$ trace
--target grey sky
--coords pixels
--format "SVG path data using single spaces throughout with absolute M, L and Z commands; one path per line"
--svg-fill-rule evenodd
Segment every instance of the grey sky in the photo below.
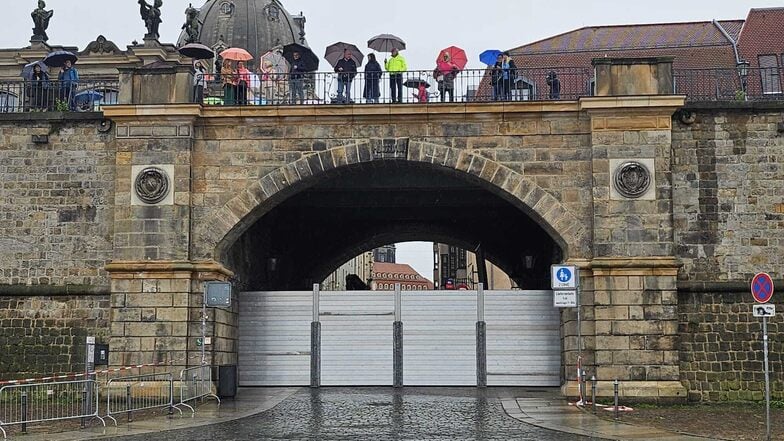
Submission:
M 477 58 L 480 52 L 489 48 L 508 49 L 584 26 L 616 24 L 697 21 L 716 19 L 744 19 L 750 8 L 781 6 L 781 0 L 692 0 L 658 0 L 654 2 L 619 0 L 578 1 L 574 0 L 430 0 L 369 1 L 365 0 L 281 0 L 289 13 L 296 14 L 302 11 L 307 18 L 306 30 L 309 44 L 318 55 L 322 55 L 326 46 L 337 41 L 353 42 L 364 49 L 368 38 L 381 33 L 393 33 L 405 39 L 409 49 L 403 52 L 410 69 L 432 69 L 440 49 L 452 45 L 463 47 L 469 55 L 469 68 L 482 68 Z M 55 13 L 48 32 L 50 44 L 78 46 L 81 50 L 101 33 L 122 48 L 134 40 L 141 41 L 145 30 L 139 17 L 137 0 L 47 0 L 47 9 L 53 8 Z M 0 35 L 0 48 L 27 46 L 32 32 L 30 13 L 36 6 L 36 0 L 5 0 L 3 31 Z M 204 0 L 164 0 L 161 42 L 176 42 L 184 17 L 184 11 L 190 2 L 200 8 Z M 400 246 L 400 262 L 409 263 L 423 275 L 432 279 L 432 249 L 430 244 Z M 323 61 L 322 70 L 329 66 Z

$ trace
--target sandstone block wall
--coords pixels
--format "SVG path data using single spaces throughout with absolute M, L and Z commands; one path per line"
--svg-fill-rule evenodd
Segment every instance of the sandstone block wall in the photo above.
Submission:
M 2 285 L 68 285 L 109 286 L 103 266 L 111 258 L 114 211 L 114 154 L 112 136 L 98 132 L 99 118 L 82 119 L 80 114 L 64 120 L 49 119 L 44 113 L 21 121 L 0 120 L 0 204 L 3 208 L 0 212 L 0 290 Z M 48 143 L 33 143 L 33 135 L 48 135 Z
M 32 296 L 18 297 L 0 296 L 0 369 L 0 379 L 27 378 L 40 374 L 77 372 L 84 371 L 85 336 L 95 336 L 98 343 L 108 343 L 109 321 L 109 295 L 72 295 L 70 296 Z
M 766 271 L 775 279 L 784 279 L 784 159 L 784 134 L 778 132 L 778 124 L 784 122 L 784 111 L 780 106 L 767 109 L 740 108 L 726 109 L 693 108 L 697 120 L 690 126 L 677 121 L 673 129 L 673 219 L 675 226 L 676 253 L 684 265 L 679 275 L 679 280 L 698 281 L 748 281 L 756 272 Z
M 764 400 L 764 380 L 762 328 L 762 319 L 753 317 L 751 295 L 745 292 L 682 293 L 678 300 L 681 378 L 688 389 L 689 399 L 693 401 L 715 401 Z M 780 400 L 784 398 L 784 356 L 784 320 L 780 314 L 768 321 L 771 398 Z

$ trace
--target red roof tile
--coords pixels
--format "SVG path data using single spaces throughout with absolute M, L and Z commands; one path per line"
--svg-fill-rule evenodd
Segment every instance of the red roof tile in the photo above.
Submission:
M 766 8 L 764 9 L 752 9 L 749 13 L 739 39 L 739 48 L 742 58 L 750 62 L 752 67 L 759 67 L 758 55 L 778 55 L 780 68 L 782 61 L 781 58 L 784 53 L 784 8 Z
M 529 55 L 536 54 L 586 52 L 626 50 L 677 48 L 687 48 L 732 45 L 713 22 L 647 24 L 585 27 L 510 50 L 515 55 Z M 733 38 L 737 38 L 743 24 L 743 19 L 719 22 Z

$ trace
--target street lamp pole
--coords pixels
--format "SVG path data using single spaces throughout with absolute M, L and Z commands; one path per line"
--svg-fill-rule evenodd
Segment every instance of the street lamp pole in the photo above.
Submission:
M 748 100 L 747 95 L 747 81 L 748 71 L 750 64 L 747 60 L 739 60 L 736 65 L 737 72 L 739 76 L 742 95 L 744 101 Z

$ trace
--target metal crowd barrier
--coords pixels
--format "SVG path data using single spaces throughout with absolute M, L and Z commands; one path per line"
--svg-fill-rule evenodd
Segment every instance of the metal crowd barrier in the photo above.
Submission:
M 126 413 L 128 422 L 133 422 L 133 412 L 150 409 L 163 408 L 168 408 L 168 413 L 172 414 L 176 408 L 182 415 L 182 411 L 174 406 L 173 395 L 173 375 L 169 373 L 154 374 L 130 376 L 113 378 L 108 381 L 106 390 L 107 400 L 106 417 L 112 419 L 116 426 L 117 421 L 114 415 Z
M 73 381 L 11 385 L 0 387 L 0 429 L 5 440 L 7 434 L 3 426 L 21 425 L 22 433 L 26 433 L 27 424 L 70 419 L 82 419 L 82 427 L 87 419 L 97 418 L 105 427 L 105 420 L 98 415 L 98 396 L 95 380 L 77 380 Z
M 208 365 L 201 366 L 183 369 L 180 374 L 180 401 L 175 406 L 184 406 L 191 410 L 192 414 L 196 414 L 193 406 L 186 403 L 197 399 L 203 399 L 208 397 L 212 397 L 216 399 L 219 407 L 221 402 L 218 396 L 213 393 L 212 370 L 212 366 Z

